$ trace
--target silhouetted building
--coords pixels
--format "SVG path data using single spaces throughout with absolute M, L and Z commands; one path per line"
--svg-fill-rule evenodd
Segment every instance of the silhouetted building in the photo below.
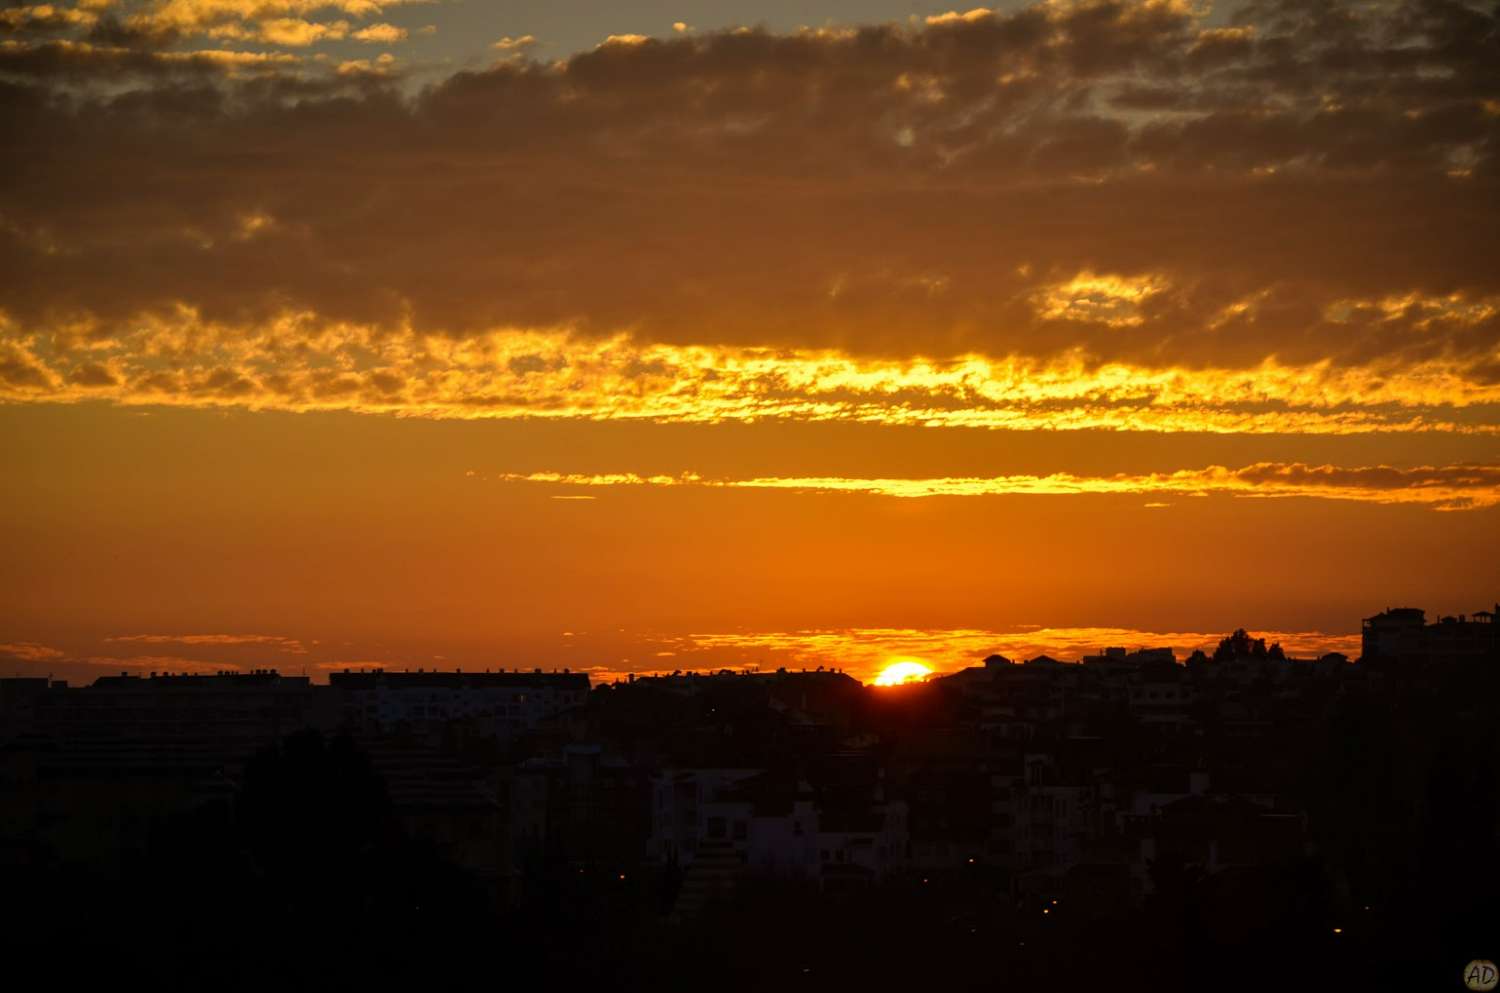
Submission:
M 1424 610 L 1416 608 L 1391 608 L 1362 621 L 1362 663 L 1380 668 L 1404 666 L 1450 665 L 1486 660 L 1500 662 L 1500 626 L 1494 622 L 1499 605 L 1493 611 L 1481 610 L 1470 616 L 1442 616 L 1436 623 L 1427 624 Z
M 741 879 L 751 876 L 798 880 L 831 889 L 872 885 L 909 863 L 907 803 L 887 798 L 877 775 L 872 779 L 857 756 L 846 756 L 819 763 L 814 782 L 782 772 L 762 769 L 665 769 L 652 780 L 652 824 L 648 850 L 655 863 L 682 868 L 684 877 L 677 913 L 690 916 L 714 899 L 726 896 Z
M 443 857 L 487 880 L 496 879 L 510 868 L 503 847 L 503 806 L 486 771 L 438 749 L 414 744 L 369 740 L 360 743 L 386 788 L 392 811 L 408 835 L 429 845 Z
M 514 864 L 556 864 L 602 866 L 632 866 L 642 858 L 647 846 L 649 792 L 643 772 L 623 757 L 598 743 L 581 742 L 564 746 L 560 751 L 527 758 L 509 773 L 510 809 L 510 837 Z
M 15 735 L 27 733 L 34 730 L 39 705 L 49 690 L 62 690 L 67 688 L 66 681 L 53 681 L 46 677 L 0 677 L 0 741 Z
M 83 688 L 54 683 L 32 697 L 33 716 L 28 734 L 14 740 L 6 755 L 10 831 L 65 861 L 88 861 L 110 869 L 141 850 L 159 825 L 178 812 L 231 797 L 245 764 L 256 751 L 316 722 L 319 697 L 307 677 L 283 676 L 271 669 L 251 672 L 106 676 Z
M 54 686 L 36 699 L 37 728 L 41 733 L 68 738 L 126 737 L 142 740 L 189 739 L 253 748 L 320 722 L 318 691 L 306 676 L 289 676 L 267 669 L 206 674 L 151 673 L 144 677 L 125 674 L 101 677 L 86 687 Z
M 434 735 L 449 725 L 465 726 L 481 736 L 507 740 L 533 728 L 550 716 L 585 703 L 590 687 L 588 674 L 564 672 L 517 672 L 395 671 L 375 670 L 331 673 L 330 684 L 340 722 L 345 727 L 376 731 L 408 730 L 419 735 Z

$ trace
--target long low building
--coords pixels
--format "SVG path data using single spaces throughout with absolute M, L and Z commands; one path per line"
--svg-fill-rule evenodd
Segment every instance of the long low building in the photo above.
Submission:
M 591 686 L 587 673 L 528 671 L 465 672 L 461 671 L 392 671 L 378 670 L 336 672 L 330 675 L 330 690 L 335 698 L 339 723 L 346 727 L 385 731 L 404 727 L 419 732 L 457 722 L 467 723 L 479 735 L 506 740 L 533 728 L 551 716 L 585 703 Z
M 591 687 L 588 674 L 566 671 L 348 671 L 332 673 L 328 686 L 314 684 L 307 678 L 265 669 L 246 672 L 125 674 L 101 677 L 89 686 L 69 687 L 64 681 L 0 679 L 0 741 L 35 732 L 51 738 L 209 739 L 253 749 L 301 729 L 425 732 L 451 724 L 465 724 L 477 735 L 509 739 L 558 714 L 585 704 Z

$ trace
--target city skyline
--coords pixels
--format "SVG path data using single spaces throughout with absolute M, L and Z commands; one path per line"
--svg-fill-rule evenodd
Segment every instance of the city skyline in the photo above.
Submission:
M 1294 664 L 1341 658 L 1346 664 L 1366 661 L 1368 627 L 1390 614 L 1408 614 L 1428 622 L 1422 608 L 1390 607 L 1361 621 L 1361 632 L 1348 635 L 1237 629 L 1231 633 L 1151 632 L 1105 628 L 1047 629 L 1034 626 L 1018 631 L 940 630 L 803 631 L 750 634 L 700 634 L 643 640 L 642 666 L 623 659 L 624 669 L 595 663 L 540 667 L 515 659 L 492 658 L 468 665 L 437 655 L 424 660 L 327 658 L 338 649 L 281 636 L 254 634 L 121 635 L 104 638 L 106 649 L 119 654 L 78 657 L 37 643 L 0 644 L 0 652 L 14 662 L 9 677 L 38 677 L 85 684 L 103 676 L 175 676 L 277 673 L 310 677 L 317 684 L 336 674 L 363 673 L 573 673 L 599 684 L 670 675 L 761 674 L 786 671 L 845 673 L 870 686 L 892 685 L 948 676 L 997 660 L 1019 664 L 1036 660 L 1082 665 L 1121 652 L 1167 653 L 1178 663 L 1212 653 L 1228 639 L 1244 633 Z M 1435 613 L 1428 624 L 1436 631 L 1454 623 L 1493 621 L 1500 604 L 1467 613 Z M 587 632 L 564 632 L 564 637 L 588 644 Z
M 17 925 L 28 947 L 59 951 L 86 933 L 99 954 L 57 958 L 64 976 L 107 967 L 165 981 L 221 971 L 255 921 L 273 919 L 313 940 L 266 943 L 229 981 L 248 989 L 289 973 L 385 989 L 475 976 L 500 958 L 512 974 L 574 986 L 602 976 L 618 989 L 688 989 L 716 969 L 730 990 L 794 983 L 832 989 L 913 985 L 937 965 L 954 988 L 1097 989 L 1097 975 L 1075 967 L 1079 954 L 1107 956 L 1119 989 L 1193 989 L 1226 955 L 1257 951 L 1220 985 L 1250 991 L 1291 974 L 1391 991 L 1487 978 L 1494 957 L 1495 909 L 1472 877 L 1497 865 L 1494 697 L 1500 666 L 1499 605 L 1457 618 L 1394 606 L 1362 620 L 1360 658 L 1289 659 L 1282 647 L 1238 630 L 1183 661 L 1166 649 L 1110 649 L 1072 664 L 991 656 L 958 671 L 897 688 L 830 669 L 682 672 L 594 685 L 586 672 L 335 671 L 326 684 L 271 671 L 103 676 L 85 687 L 39 678 L 0 678 L 0 734 L 8 799 L 0 840 L 28 915 Z M 374 929 L 401 937 L 377 952 L 356 939 Z M 924 954 L 869 937 L 887 931 L 912 938 Z M 196 911 L 163 936 L 161 918 Z

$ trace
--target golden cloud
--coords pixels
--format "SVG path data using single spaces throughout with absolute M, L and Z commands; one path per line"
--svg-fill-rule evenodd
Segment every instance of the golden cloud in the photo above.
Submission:
M 349 21 L 318 23 L 296 18 L 273 18 L 257 22 L 251 31 L 246 32 L 236 29 L 232 37 L 248 38 L 272 44 L 296 47 L 305 47 L 324 40 L 340 40 L 349 34 Z
M 642 45 L 651 42 L 651 38 L 645 35 L 633 33 L 608 35 L 599 47 L 616 46 L 632 47 Z
M 136 23 L 189 31 L 201 29 L 228 21 L 260 22 L 293 17 L 302 18 L 309 14 L 324 11 L 333 11 L 357 18 L 363 18 L 407 2 L 424 2 L 422 0 L 299 0 L 168 0 L 151 6 L 134 16 Z
M 0 10 L 0 30 L 18 31 L 23 30 L 50 30 L 90 26 L 97 22 L 97 14 L 91 10 L 48 4 L 9 7 Z
M 0 319 L 0 398 L 18 401 L 111 400 L 120 403 L 366 412 L 453 418 L 548 418 L 706 423 L 766 419 L 1005 429 L 1102 429 L 1165 432 L 1344 434 L 1371 431 L 1497 433 L 1491 410 L 1500 402 L 1500 383 L 1479 382 L 1465 366 L 1442 357 L 1409 366 L 1385 362 L 1342 368 L 1327 362 L 1292 367 L 1268 360 L 1250 369 L 1154 367 L 1089 362 L 1086 356 L 882 360 L 823 349 L 783 349 L 645 344 L 623 334 L 602 338 L 555 330 L 506 330 L 458 338 L 323 321 L 310 314 L 289 314 L 252 326 L 220 324 L 183 307 L 170 314 L 140 314 L 130 330 L 115 331 L 87 318 L 32 332 Z M 259 240 L 280 226 L 266 214 L 239 217 L 235 238 Z
M 370 43 L 392 44 L 406 39 L 408 35 L 407 30 L 387 23 L 378 23 L 354 32 L 351 36 L 357 40 Z
M 930 15 L 925 18 L 925 23 L 930 26 L 978 22 L 992 18 L 995 14 L 990 8 L 976 7 L 962 13 L 951 11 L 936 15 Z
M 1439 510 L 1480 509 L 1500 505 L 1500 465 L 1463 465 L 1413 468 L 1312 466 L 1303 464 L 1260 463 L 1235 469 L 1218 466 L 1164 473 L 1082 476 L 1069 473 L 916 479 L 820 477 L 765 477 L 745 479 L 712 479 L 693 474 L 640 476 L 628 473 L 584 474 L 545 472 L 496 474 L 500 481 L 539 483 L 576 487 L 675 486 L 862 494 L 901 498 L 962 497 L 1005 495 L 1163 494 L 1202 496 L 1217 494 L 1256 498 L 1310 498 L 1429 506 Z
M 1100 323 L 1113 327 L 1130 327 L 1145 322 L 1140 310 L 1142 302 L 1166 288 L 1164 280 L 1151 275 L 1128 277 L 1082 272 L 1070 280 L 1045 287 L 1035 297 L 1038 315 L 1045 320 L 1069 320 Z

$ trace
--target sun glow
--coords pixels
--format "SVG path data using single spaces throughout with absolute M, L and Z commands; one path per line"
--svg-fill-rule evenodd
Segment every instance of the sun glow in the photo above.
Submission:
M 919 661 L 908 659 L 901 659 L 888 664 L 875 678 L 874 684 L 878 686 L 891 686 L 921 681 L 933 673 L 931 667 Z

